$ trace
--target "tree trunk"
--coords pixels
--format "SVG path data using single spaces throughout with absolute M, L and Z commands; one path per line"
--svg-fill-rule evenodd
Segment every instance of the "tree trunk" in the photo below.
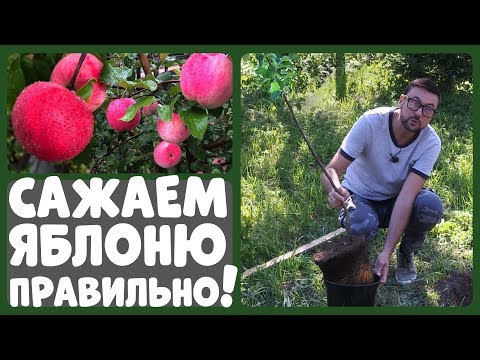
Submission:
M 336 96 L 337 100 L 341 100 L 345 97 L 346 89 L 346 85 L 345 62 L 345 54 L 343 53 L 337 53 L 335 54 L 336 80 Z

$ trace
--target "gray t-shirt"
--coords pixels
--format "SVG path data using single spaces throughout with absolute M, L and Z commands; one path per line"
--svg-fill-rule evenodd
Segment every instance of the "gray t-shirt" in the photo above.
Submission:
M 440 153 L 441 141 L 433 128 L 429 125 L 408 143 L 401 147 L 397 144 L 393 135 L 392 122 L 394 107 L 380 107 L 364 113 L 355 123 L 341 144 L 340 151 L 343 156 L 353 162 L 348 167 L 342 183 L 343 187 L 365 198 L 376 201 L 389 199 L 398 195 L 410 170 L 427 180 Z

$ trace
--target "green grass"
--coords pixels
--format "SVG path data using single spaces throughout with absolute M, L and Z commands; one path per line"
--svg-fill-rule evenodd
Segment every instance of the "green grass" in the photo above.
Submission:
M 257 93 L 242 94 L 241 205 L 241 253 L 242 271 L 262 263 L 322 236 L 338 228 L 337 211 L 328 207 L 320 182 L 321 171 L 295 125 L 289 111 L 281 105 L 274 106 Z M 461 271 L 472 267 L 473 247 L 472 213 L 473 209 L 473 150 L 472 127 L 472 93 L 443 94 L 441 110 L 432 124 L 442 140 L 442 152 L 431 176 L 425 185 L 435 189 L 444 202 L 446 216 L 429 234 L 428 239 L 416 258 L 418 280 L 413 284 L 405 286 L 397 284 L 394 278 L 396 255 L 392 255 L 387 283 L 379 288 L 377 295 L 377 306 L 440 306 L 439 295 L 435 290 L 435 283 L 454 271 Z M 361 113 L 374 106 L 395 104 L 398 98 L 388 87 L 388 74 L 378 70 L 378 66 L 361 67 L 357 72 L 349 74 L 348 95 L 343 101 L 337 101 L 334 96 L 335 84 L 331 79 L 313 93 L 291 96 L 297 118 L 322 161 L 326 164 L 338 149 L 343 138 Z M 274 306 L 287 307 L 326 306 L 326 294 L 321 271 L 312 259 L 313 252 L 307 252 L 260 271 L 242 280 L 242 303 L 249 306 Z M 369 248 L 369 257 L 374 262 L 383 244 L 385 230 L 381 230 Z M 379 84 L 371 91 L 373 84 Z

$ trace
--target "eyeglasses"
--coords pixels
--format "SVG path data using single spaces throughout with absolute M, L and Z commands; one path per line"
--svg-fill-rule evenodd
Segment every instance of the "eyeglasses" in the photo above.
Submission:
M 434 115 L 437 110 L 427 105 L 422 105 L 418 100 L 411 98 L 406 95 L 404 95 L 407 100 L 407 107 L 411 110 L 417 111 L 420 108 L 422 108 L 422 112 L 424 116 L 430 118 L 434 116 Z

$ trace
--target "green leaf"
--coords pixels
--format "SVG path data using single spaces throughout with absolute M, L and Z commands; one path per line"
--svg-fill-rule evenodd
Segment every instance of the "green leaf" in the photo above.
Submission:
M 166 59 L 169 54 L 170 53 L 160 53 L 159 56 L 160 61 L 162 62 Z
M 40 59 L 45 62 L 46 62 L 49 68 L 53 68 L 58 61 L 62 58 L 63 54 L 59 53 L 37 53 L 34 55 L 34 59 Z
M 155 94 L 160 103 L 167 104 L 171 103 L 170 102 L 170 97 L 167 91 L 163 90 L 157 90 Z
M 8 111 L 11 111 L 18 95 L 22 91 L 25 86 L 25 79 L 20 64 L 20 54 L 13 54 L 8 57 L 7 64 L 7 107 Z
M 295 53 L 290 53 L 289 56 L 292 61 L 296 61 L 299 60 L 299 55 Z
M 173 105 L 165 105 L 159 104 L 157 108 L 157 115 L 159 116 L 160 120 L 166 122 L 171 120 L 172 119 L 173 111 Z
M 276 54 L 272 53 L 267 53 L 266 56 L 267 59 L 269 59 L 273 66 L 276 67 L 278 64 L 278 58 Z
M 197 139 L 191 138 L 191 139 L 188 143 L 188 149 L 190 153 L 194 155 L 197 159 L 205 161 L 207 159 L 207 155 L 204 149 L 202 148 Z
M 157 88 L 157 84 L 155 81 L 149 80 L 145 80 L 138 83 L 137 86 L 140 87 L 147 89 L 151 91 L 155 91 Z
M 255 70 L 256 73 L 260 75 L 266 75 L 272 72 L 267 68 L 262 66 Z
M 271 97 L 272 101 L 274 101 L 281 95 L 281 91 L 277 91 L 273 93 L 272 92 Z
M 194 161 L 189 164 L 190 165 L 190 169 L 195 172 L 198 171 L 202 170 L 201 163 L 198 161 Z
M 38 81 L 38 77 L 34 68 L 33 64 L 33 60 L 25 55 L 24 54 L 21 58 L 21 62 L 20 63 L 23 74 L 25 78 L 25 84 L 27 85 L 35 82 Z
M 172 96 L 177 94 L 181 92 L 181 89 L 179 84 L 175 85 L 169 88 L 168 91 L 169 95 Z
M 269 92 L 272 94 L 273 93 L 279 90 L 280 90 L 280 84 L 276 81 L 274 82 L 272 82 L 270 88 Z
M 157 76 L 157 80 L 159 81 L 163 81 L 170 80 L 174 78 L 174 75 L 169 72 L 163 72 Z
M 141 107 L 150 105 L 155 101 L 156 101 L 155 97 L 151 96 L 147 96 L 136 100 L 137 102 L 134 104 L 129 106 L 126 111 L 124 115 L 120 120 L 126 122 L 128 122 L 132 120 L 135 116 L 137 112 Z
M 154 75 L 152 74 L 154 73 L 151 73 L 147 75 L 142 79 L 140 80 L 147 81 L 152 81 L 156 83 L 157 83 L 157 81 Z
M 162 121 L 165 122 L 170 121 L 172 118 L 173 113 L 174 109 L 174 105 L 178 99 L 179 99 L 180 95 L 177 95 L 176 97 L 171 100 L 170 104 L 165 105 L 161 104 L 157 107 L 157 114 Z
M 97 148 L 94 153 L 96 158 L 101 157 L 107 154 L 108 150 L 105 148 Z
M 103 66 L 100 78 L 100 81 L 109 84 L 118 84 L 121 80 L 125 79 L 132 74 L 131 68 L 126 67 L 122 66 L 118 67 L 114 67 L 110 64 L 112 63 L 108 63 L 104 66 Z
M 134 81 L 131 81 L 124 79 L 118 81 L 118 85 L 127 90 L 128 90 L 136 85 Z
M 85 101 L 87 101 L 90 97 L 92 93 L 92 82 L 97 82 L 96 79 L 92 78 L 93 79 L 89 79 L 86 84 L 77 90 L 76 93 L 79 96 Z
M 42 59 L 35 56 L 33 60 L 33 65 L 38 78 L 41 81 L 49 81 L 52 69 L 49 65 L 49 64 L 46 60 Z
M 263 66 L 264 56 L 261 52 L 260 54 L 257 54 L 256 56 L 258 63 L 258 67 L 261 68 Z
M 181 109 L 179 112 L 180 117 L 185 123 L 189 129 L 192 136 L 198 139 L 202 139 L 207 129 L 208 123 L 208 114 L 205 109 L 197 108 L 192 108 L 188 109 Z
M 144 153 L 146 154 L 136 155 L 132 157 L 131 158 L 129 162 L 133 164 L 134 163 L 149 157 L 153 157 L 152 153 Z
M 123 79 L 117 83 L 121 86 L 126 89 L 133 87 L 143 88 L 148 90 L 153 91 L 157 89 L 157 84 L 155 81 L 148 79 L 147 80 L 143 79 L 139 79 L 134 81 L 130 81 Z

